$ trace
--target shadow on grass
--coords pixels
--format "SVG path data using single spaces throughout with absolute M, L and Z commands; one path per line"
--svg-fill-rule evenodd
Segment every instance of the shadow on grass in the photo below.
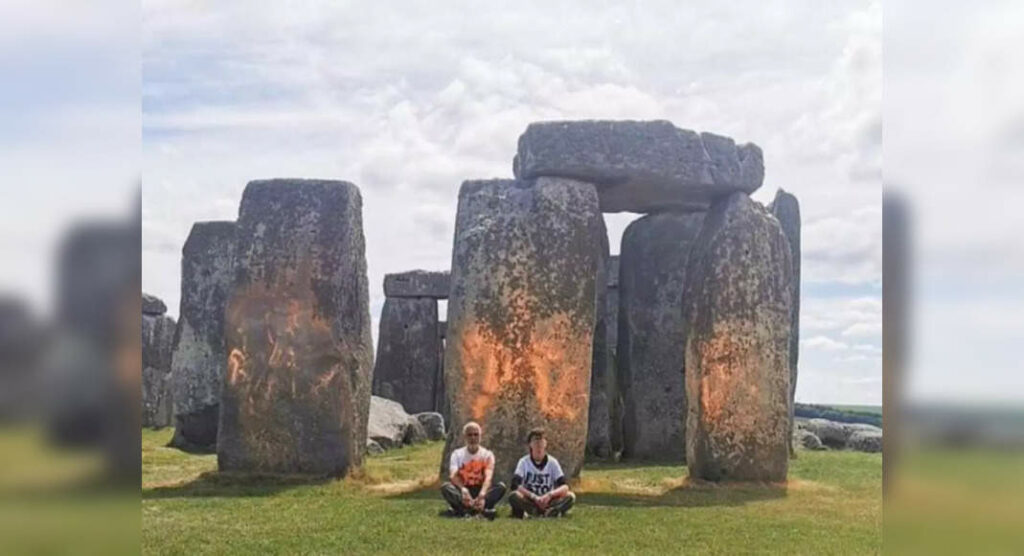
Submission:
M 642 507 L 694 507 L 739 506 L 752 502 L 784 498 L 787 494 L 786 487 L 771 485 L 694 485 L 689 484 L 653 495 L 610 492 L 582 492 L 577 494 L 577 504 L 583 506 Z
M 787 496 L 787 489 L 785 485 L 725 483 L 723 484 L 688 483 L 657 494 L 643 494 L 608 491 L 577 491 L 577 506 L 648 507 L 693 507 L 738 506 L 753 502 L 783 498 Z M 387 496 L 385 498 L 399 500 L 435 500 L 443 503 L 437 483 L 432 485 Z
M 270 496 L 295 487 L 326 484 L 336 479 L 328 476 L 300 476 L 223 473 L 209 470 L 190 481 L 174 485 L 153 487 L 142 491 L 142 499 L 194 498 L 199 497 L 245 497 Z

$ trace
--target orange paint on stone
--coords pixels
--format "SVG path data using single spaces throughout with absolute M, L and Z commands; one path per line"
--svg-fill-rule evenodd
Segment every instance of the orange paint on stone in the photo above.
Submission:
M 482 326 L 474 324 L 462 335 L 461 352 L 464 374 L 460 396 L 470 401 L 471 419 L 484 420 L 496 397 L 513 393 L 517 388 L 532 395 L 540 411 L 549 419 L 575 420 L 586 405 L 591 348 L 570 340 L 570 321 L 562 314 L 540 321 L 532 329 L 526 345 L 516 348 L 500 342 Z

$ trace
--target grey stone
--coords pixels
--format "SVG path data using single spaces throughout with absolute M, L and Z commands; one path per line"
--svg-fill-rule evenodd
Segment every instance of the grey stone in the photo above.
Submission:
M 368 421 L 367 438 L 376 442 L 386 450 L 401 446 L 405 441 L 410 421 L 410 416 L 399 402 L 373 395 L 371 398 Z
M 711 200 L 738 191 L 750 193 L 761 187 L 764 172 L 762 151 L 754 144 L 737 145 L 732 139 L 709 133 L 701 133 L 677 128 L 669 121 L 559 121 L 531 123 L 520 137 L 514 165 L 515 177 L 527 180 L 541 176 L 556 176 L 583 180 L 596 184 L 599 188 L 601 210 L 605 212 L 648 212 L 669 209 L 680 211 L 704 211 Z
M 598 259 L 596 245 L 602 229 L 596 190 L 591 184 L 561 178 L 540 178 L 534 181 L 495 180 L 463 182 L 460 192 L 453 253 L 451 298 L 448 303 L 448 335 L 445 358 L 445 380 L 451 414 L 448 440 L 442 461 L 446 460 L 464 423 L 473 419 L 483 426 L 483 444 L 494 452 L 497 461 L 496 476 L 508 479 L 524 451 L 527 432 L 536 425 L 545 427 L 549 435 L 549 451 L 559 460 L 568 476 L 576 476 L 582 467 L 586 444 Z
M 166 305 L 162 300 L 155 296 L 142 292 L 142 313 L 146 315 L 160 316 L 166 313 L 167 309 Z
M 844 448 L 852 430 L 846 427 L 841 423 L 819 418 L 815 418 L 804 421 L 797 422 L 796 427 L 799 429 L 809 431 L 819 438 L 822 443 L 832 449 L 840 449 Z
M 882 452 L 883 444 L 883 435 L 881 431 L 857 430 L 852 432 L 845 446 L 849 449 L 863 452 L 876 453 Z
M 40 398 L 38 391 L 42 384 L 40 362 L 45 353 L 52 345 L 47 344 L 48 336 L 44 328 L 32 315 L 26 302 L 21 298 L 0 294 L 0 422 L 15 422 L 39 415 Z
M 599 263 L 596 279 L 596 314 L 593 341 L 592 364 L 588 418 L 587 453 L 598 458 L 608 458 L 612 456 L 611 439 L 611 397 L 614 393 L 613 378 L 609 365 L 609 350 L 607 328 L 609 324 L 605 309 L 607 301 L 608 287 L 601 287 L 608 283 L 608 273 L 610 269 L 610 259 L 607 232 L 602 218 L 601 228 L 596 246 L 598 251 Z
M 381 446 L 380 444 L 375 441 L 371 439 L 367 439 L 366 448 L 366 453 L 372 455 L 376 455 L 383 454 L 385 450 Z
M 405 434 L 403 438 L 403 444 L 419 444 L 428 441 L 428 436 L 424 426 L 419 421 L 415 416 L 409 416 Z
M 646 460 L 686 461 L 685 437 L 686 401 L 684 362 L 687 328 L 683 313 L 683 294 L 687 278 L 687 262 L 690 249 L 701 229 L 704 213 L 660 213 L 645 216 L 631 223 L 623 234 L 620 259 L 619 305 L 619 326 L 617 358 L 619 387 L 623 397 L 623 457 Z
M 623 404 L 621 391 L 619 387 L 618 340 L 619 318 L 619 291 L 620 257 L 616 255 L 609 258 L 608 284 L 605 309 L 606 329 L 608 350 L 610 383 L 609 404 L 610 430 L 609 434 L 611 449 L 614 454 L 620 454 L 623 449 Z
M 436 300 L 431 298 L 389 298 L 385 300 L 380 319 L 376 358 L 373 377 L 373 394 L 387 397 L 399 402 L 410 412 L 435 411 L 437 374 L 441 373 L 438 325 L 438 305 Z
M 789 343 L 791 311 L 791 265 L 789 245 L 776 219 L 744 193 L 737 193 L 714 203 L 690 252 L 684 300 L 687 329 L 685 358 L 687 401 L 687 463 L 692 477 L 711 480 L 785 481 L 789 462 Z
M 141 321 L 142 345 L 142 426 L 147 427 L 160 428 L 170 426 L 172 422 L 171 367 L 171 356 L 173 339 L 175 334 L 175 321 L 171 318 L 163 315 L 143 314 Z
M 189 451 L 213 452 L 216 448 L 221 388 L 226 373 L 227 355 L 224 337 L 224 316 L 234 274 L 234 253 L 237 227 L 233 221 L 195 222 L 182 249 L 181 272 L 181 294 L 178 331 L 175 337 L 172 365 L 175 418 L 175 433 L 170 445 Z
M 445 425 L 445 421 L 442 415 L 437 412 L 423 412 L 413 415 L 424 428 L 428 439 L 432 441 L 440 440 L 444 439 L 446 434 Z
M 43 372 L 48 376 L 41 394 L 46 397 L 45 410 L 49 438 L 59 445 L 96 448 L 103 453 L 108 474 L 127 484 L 137 485 L 140 477 L 141 410 L 142 376 L 139 359 L 125 356 L 140 351 L 141 280 L 140 245 L 141 222 L 138 217 L 74 223 L 61 240 L 57 260 L 56 286 L 52 335 L 47 343 Z
M 448 271 L 436 271 L 414 270 L 412 271 L 385 275 L 384 284 L 385 297 L 427 297 L 437 299 L 447 299 L 449 295 L 450 276 Z
M 828 449 L 815 434 L 808 430 L 802 429 L 795 429 L 793 435 L 795 444 L 805 449 L 817 451 Z
M 800 245 L 801 221 L 799 203 L 795 196 L 779 188 L 769 208 L 771 212 L 779 222 L 783 232 L 787 239 L 791 254 L 793 278 L 792 283 L 792 289 L 790 351 L 790 405 L 789 410 L 790 430 L 793 431 L 795 403 L 795 394 L 797 386 L 799 349 L 800 280 L 801 272 L 801 249 Z M 791 444 L 791 453 L 793 448 Z
M 340 181 L 279 179 L 249 182 L 243 195 L 238 218 L 235 276 L 225 315 L 225 343 L 228 354 L 228 367 L 222 390 L 217 449 L 220 470 L 340 475 L 361 464 L 365 445 L 373 363 L 361 197 L 355 185 Z

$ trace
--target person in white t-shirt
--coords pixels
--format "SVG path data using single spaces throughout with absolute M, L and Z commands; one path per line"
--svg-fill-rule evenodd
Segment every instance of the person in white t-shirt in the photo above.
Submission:
M 496 517 L 495 507 L 506 492 L 506 486 L 500 482 L 492 486 L 492 482 L 495 464 L 495 459 L 492 452 L 480 445 L 482 430 L 479 424 L 470 421 L 463 428 L 464 446 L 453 451 L 450 456 L 449 473 L 450 481 L 443 484 L 441 488 L 442 495 L 451 508 L 444 515 L 457 516 L 482 515 L 491 521 Z
M 523 518 L 527 515 L 553 517 L 565 515 L 574 504 L 575 496 L 570 490 L 563 471 L 557 459 L 546 452 L 547 443 L 544 430 L 538 428 L 530 431 L 527 438 L 529 453 L 519 460 L 511 484 L 512 491 L 509 497 L 513 517 Z

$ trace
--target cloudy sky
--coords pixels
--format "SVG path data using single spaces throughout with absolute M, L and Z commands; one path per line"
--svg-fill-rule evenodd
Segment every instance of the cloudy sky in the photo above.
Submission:
M 724 134 L 760 145 L 765 152 L 766 182 L 754 198 L 767 203 L 781 186 L 799 197 L 803 215 L 803 287 L 801 365 L 797 399 L 808 402 L 881 404 L 881 212 L 882 16 L 879 2 L 790 2 L 782 9 L 759 2 L 609 2 L 598 10 L 595 3 L 518 2 L 514 9 L 487 9 L 474 2 L 444 2 L 444 8 L 422 3 L 266 2 L 143 1 L 142 62 L 143 289 L 164 299 L 177 315 L 181 247 L 194 221 L 235 219 L 242 188 L 251 179 L 277 177 L 337 178 L 355 182 L 362 190 L 374 334 L 383 300 L 382 275 L 414 268 L 443 269 L 449 266 L 458 186 L 466 178 L 510 177 L 517 137 L 531 121 L 557 119 L 668 119 L 681 127 Z M 607 215 L 612 252 L 616 253 L 623 228 L 638 215 Z

